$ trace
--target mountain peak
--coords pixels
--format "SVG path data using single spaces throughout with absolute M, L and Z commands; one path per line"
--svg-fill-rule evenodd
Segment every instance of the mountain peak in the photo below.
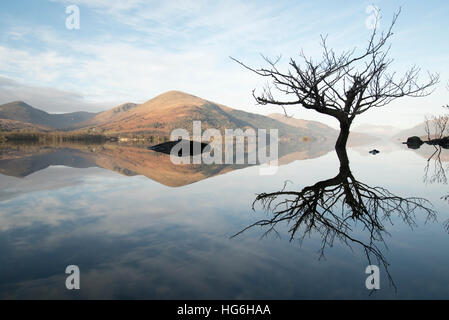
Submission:
M 180 91 L 175 90 L 171 90 L 161 94 L 147 101 L 140 106 L 141 109 L 145 109 L 149 108 L 156 109 L 160 108 L 164 109 L 184 105 L 184 106 L 191 105 L 202 105 L 207 101 L 203 99 L 193 95 Z
M 14 101 L 0 105 L 0 107 L 21 107 L 34 108 L 30 106 L 30 105 L 23 101 L 20 100 Z
M 192 95 L 191 94 L 176 90 L 172 90 L 165 92 L 153 98 L 146 102 L 162 100 L 163 101 L 168 101 L 172 102 L 176 101 L 180 101 L 184 100 L 189 101 L 195 100 L 200 101 L 198 100 L 204 101 L 204 100 L 196 96 Z
M 190 94 L 182 91 L 176 90 L 169 90 L 155 97 L 155 98 L 160 97 L 168 96 L 169 97 L 178 96 L 182 96 L 197 97 L 195 96 Z

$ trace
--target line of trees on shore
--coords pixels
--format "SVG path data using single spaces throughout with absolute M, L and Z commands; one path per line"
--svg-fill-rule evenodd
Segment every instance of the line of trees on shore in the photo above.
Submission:
M 28 132 L 4 131 L 0 133 L 0 142 L 15 141 L 50 142 L 79 141 L 96 142 L 103 142 L 107 141 L 111 139 L 103 135 L 94 134 L 76 133 L 54 132 Z
M 78 142 L 98 143 L 122 141 L 129 142 L 137 141 L 138 142 L 161 143 L 169 140 L 168 136 L 136 134 L 107 135 L 103 134 L 97 134 L 82 132 L 61 132 L 57 131 L 53 132 L 29 131 L 4 131 L 0 130 L 0 143 L 11 142 L 23 142 L 46 143 Z

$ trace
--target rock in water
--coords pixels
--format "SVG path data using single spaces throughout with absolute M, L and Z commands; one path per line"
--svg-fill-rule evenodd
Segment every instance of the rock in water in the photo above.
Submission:
M 416 149 L 420 147 L 423 143 L 424 142 L 420 139 L 421 138 L 417 136 L 413 136 L 408 138 L 406 143 L 409 148 Z
M 177 143 L 184 144 L 190 144 L 189 148 L 190 152 L 190 156 L 196 155 L 195 153 L 196 149 L 200 150 L 200 154 L 206 151 L 206 147 L 209 147 L 207 143 L 200 142 L 187 140 L 179 140 L 177 141 L 170 141 L 162 143 L 159 144 L 154 146 L 148 147 L 148 149 L 159 152 L 167 154 L 171 154 L 171 151 L 175 145 L 179 144 Z M 182 148 L 177 156 L 182 156 L 181 153 L 180 155 Z

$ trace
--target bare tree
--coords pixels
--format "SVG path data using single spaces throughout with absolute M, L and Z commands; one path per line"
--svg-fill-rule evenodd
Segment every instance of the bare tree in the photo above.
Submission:
M 441 140 L 445 135 L 447 132 L 449 128 L 449 115 L 445 113 L 445 115 L 434 116 L 430 117 L 425 117 L 425 130 L 427 135 L 428 141 L 429 142 L 433 140 L 438 141 L 436 140 Z
M 400 76 L 388 70 L 393 60 L 388 58 L 390 47 L 389 42 L 393 34 L 392 30 L 400 13 L 400 8 L 394 15 L 390 26 L 386 32 L 379 33 L 376 23 L 365 50 L 356 54 L 356 49 L 351 50 L 338 54 L 328 47 L 326 37 L 321 37 L 321 42 L 323 53 L 319 62 L 300 52 L 300 63 L 291 58 L 289 62 L 289 67 L 287 71 L 281 71 L 278 67 L 279 58 L 274 60 L 263 57 L 268 65 L 266 68 L 255 69 L 231 57 L 235 61 L 258 75 L 271 79 L 273 85 L 265 87 L 262 93 L 257 95 L 254 89 L 252 94 L 259 105 L 278 105 L 284 108 L 288 106 L 298 106 L 331 116 L 337 119 L 340 125 L 340 133 L 336 143 L 336 148 L 345 148 L 351 125 L 355 117 L 371 109 L 386 106 L 395 99 L 407 96 L 412 97 L 422 97 L 428 95 L 432 92 L 431 88 L 440 80 L 438 74 L 428 74 L 428 80 L 419 82 L 420 68 L 413 66 Z M 280 94 L 285 96 L 285 100 L 277 98 L 273 93 L 273 88 Z

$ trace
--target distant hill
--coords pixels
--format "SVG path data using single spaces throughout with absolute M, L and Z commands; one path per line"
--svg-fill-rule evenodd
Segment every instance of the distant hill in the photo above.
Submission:
M 283 114 L 274 113 L 276 114 L 270 114 L 269 117 L 289 125 L 307 130 L 314 133 L 317 136 L 323 138 L 328 142 L 334 143 L 338 137 L 339 131 L 324 124 L 320 122 L 310 120 L 298 119 L 292 117 L 288 117 Z M 377 140 L 377 138 L 369 133 L 365 133 L 355 132 L 351 130 L 350 137 L 349 135 L 348 145 L 351 146 L 359 145 L 363 144 Z
M 95 116 L 95 113 L 83 112 L 79 112 L 60 114 L 51 114 L 33 107 L 22 101 L 17 101 L 1 105 L 0 106 L 0 119 L 12 120 L 23 123 L 25 127 L 36 125 L 35 129 L 42 129 L 42 127 L 53 129 L 68 129 Z M 20 126 L 17 122 L 16 126 Z
M 308 120 L 301 119 L 297 119 L 292 117 L 288 117 L 284 114 L 275 113 L 267 116 L 276 120 L 291 126 L 304 129 L 313 132 L 319 132 L 321 136 L 328 137 L 332 137 L 332 140 L 338 136 L 338 131 L 320 122 Z
M 393 126 L 381 125 L 366 124 L 363 124 L 356 126 L 353 128 L 353 132 L 355 132 L 367 134 L 383 138 L 390 138 L 397 134 L 401 131 L 400 129 Z
M 408 139 L 406 138 L 413 136 L 426 137 L 427 135 L 425 131 L 425 122 L 423 122 L 409 129 L 403 130 L 396 134 L 393 138 L 394 140 L 405 141 Z

